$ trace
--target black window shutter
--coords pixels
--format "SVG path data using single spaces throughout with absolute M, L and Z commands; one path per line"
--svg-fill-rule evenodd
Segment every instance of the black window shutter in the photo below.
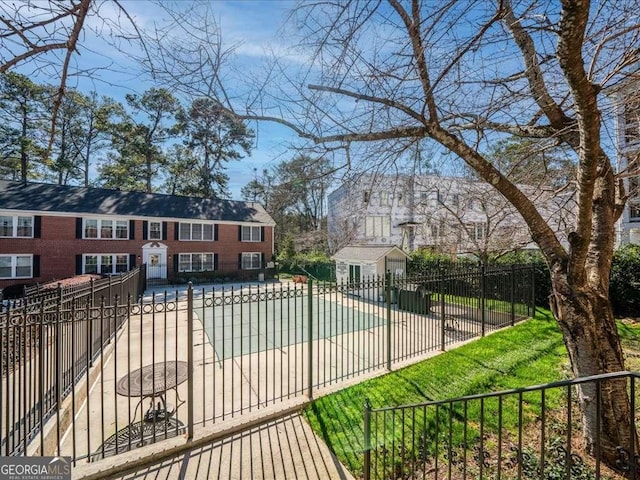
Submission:
M 179 254 L 175 254 L 173 257 L 173 270 L 174 272 L 178 272 L 179 264 Z
M 216 253 L 214 253 L 214 271 L 217 271 L 218 269 L 218 254 Z
M 42 217 L 40 216 L 35 216 L 34 219 L 34 231 L 33 229 L 34 238 L 41 238 L 41 223 Z
M 145 240 L 149 239 L 148 238 L 148 221 L 144 221 L 142 222 L 143 228 L 143 235 L 142 239 Z
M 82 256 L 81 254 L 77 254 L 76 257 L 76 274 L 79 275 L 83 273 L 82 271 L 83 267 L 82 262 L 83 261 Z
M 168 226 L 167 222 L 162 222 L 162 240 L 167 240 L 167 234 Z
M 133 253 L 129 255 L 129 268 L 130 270 L 136 267 L 136 254 L 133 254 Z
M 242 241 L 242 227 L 240 224 L 238 227 L 238 241 Z
M 214 241 L 218 241 L 219 227 L 218 229 L 219 225 L 218 224 L 214 224 Z
M 261 255 L 261 268 L 264 268 L 265 266 L 264 257 L 265 259 L 264 253 L 259 254 Z
M 129 225 L 129 238 L 130 240 L 134 240 L 135 238 L 135 222 L 134 220 L 130 220 Z
M 33 275 L 31 275 L 35 278 L 40 276 L 40 255 L 34 255 L 33 258 Z
M 82 231 L 82 218 L 76 218 L 76 238 L 81 239 L 79 238 L 83 238 Z
M 242 253 L 238 254 L 238 269 L 241 270 L 242 268 L 242 254 L 240 254 Z
M 261 242 L 264 242 L 265 240 L 265 228 L 263 225 L 261 228 Z
M 179 222 L 174 222 L 174 238 L 175 240 L 179 240 Z

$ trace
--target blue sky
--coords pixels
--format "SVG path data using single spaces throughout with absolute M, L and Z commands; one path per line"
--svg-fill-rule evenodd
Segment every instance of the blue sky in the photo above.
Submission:
M 141 93 L 150 87 L 163 85 L 152 80 L 132 57 L 141 55 L 142 51 L 138 43 L 111 38 L 109 42 L 118 42 L 120 48 L 116 49 L 103 40 L 113 32 L 109 26 L 109 21 L 134 31 L 113 2 L 100 3 L 99 15 L 87 19 L 78 55 L 73 58 L 72 69 L 78 70 L 93 69 L 91 75 L 73 76 L 68 79 L 68 86 L 87 92 L 94 90 L 99 94 L 109 96 L 124 103 L 125 94 L 135 92 Z M 205 3 L 201 1 L 200 6 L 208 6 L 209 13 L 220 27 L 224 44 L 235 47 L 234 68 L 253 70 L 264 62 L 268 53 L 283 51 L 281 28 L 288 12 L 296 5 L 293 0 L 213 0 Z M 281 161 L 290 159 L 295 153 L 288 148 L 295 137 L 291 130 L 276 124 L 262 123 L 258 125 L 254 123 L 250 125 L 256 133 L 256 145 L 251 155 L 240 161 L 228 164 L 227 172 L 230 178 L 230 189 L 232 198 L 240 198 L 240 188 L 253 178 L 255 168 L 260 171 Z M 143 29 L 153 28 L 156 24 L 161 25 L 167 21 L 167 13 L 155 2 L 144 0 L 123 0 L 121 3 L 136 24 Z M 30 63 L 19 70 L 41 82 L 54 82 L 58 72 L 47 69 L 39 69 Z M 178 9 L 187 4 L 179 0 L 167 5 Z M 226 87 L 233 90 L 233 84 Z

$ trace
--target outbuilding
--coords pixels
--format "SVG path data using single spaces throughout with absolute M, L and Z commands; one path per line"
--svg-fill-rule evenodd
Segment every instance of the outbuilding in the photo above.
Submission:
M 350 245 L 341 249 L 331 257 L 336 263 L 336 279 L 338 283 L 347 282 L 354 283 L 358 283 L 365 279 L 383 275 L 388 271 L 395 275 L 405 275 L 406 273 L 408 255 L 401 249 L 397 246 L 363 245 Z

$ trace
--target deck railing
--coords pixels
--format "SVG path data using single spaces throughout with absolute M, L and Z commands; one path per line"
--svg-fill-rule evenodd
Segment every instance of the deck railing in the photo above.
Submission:
M 364 410 L 364 441 L 363 476 L 364 480 L 383 479 L 521 479 L 587 479 L 640 478 L 640 465 L 634 435 L 630 436 L 628 444 L 618 445 L 615 471 L 605 465 L 602 455 L 602 423 L 592 433 L 594 445 L 587 451 L 583 442 L 577 389 L 590 385 L 598 416 L 605 407 L 601 394 L 615 382 L 625 382 L 630 396 L 631 423 L 638 415 L 636 395 L 640 373 L 620 372 L 557 382 L 524 388 L 411 405 L 374 408 L 366 400 Z

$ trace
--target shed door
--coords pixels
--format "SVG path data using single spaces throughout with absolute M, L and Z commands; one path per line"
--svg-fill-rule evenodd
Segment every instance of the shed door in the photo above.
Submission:
M 361 266 L 359 265 L 349 265 L 349 282 L 352 283 L 360 283 L 361 279 Z
M 387 258 L 387 271 L 391 272 L 392 275 L 399 276 L 404 276 L 405 272 L 406 264 L 406 259 L 401 259 Z

